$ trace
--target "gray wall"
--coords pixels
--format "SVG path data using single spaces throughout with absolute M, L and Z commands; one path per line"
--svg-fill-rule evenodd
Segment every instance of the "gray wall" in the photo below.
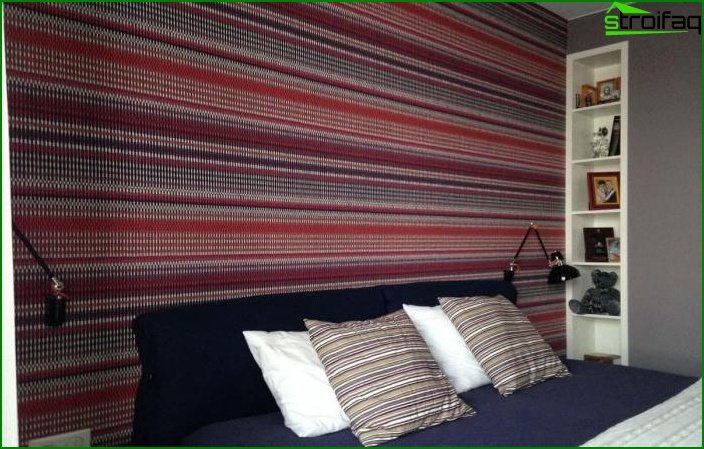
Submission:
M 701 188 L 702 184 L 701 161 L 702 152 L 701 129 L 701 36 L 695 31 L 684 34 L 653 36 L 634 36 L 629 38 L 629 202 L 628 206 L 629 300 L 629 331 L 630 365 L 682 374 L 702 376 L 702 342 Z M 625 37 L 605 37 L 603 30 L 603 12 L 568 22 L 568 54 L 621 41 Z M 652 12 L 670 10 L 674 14 L 701 15 L 701 4 L 641 3 L 642 8 Z

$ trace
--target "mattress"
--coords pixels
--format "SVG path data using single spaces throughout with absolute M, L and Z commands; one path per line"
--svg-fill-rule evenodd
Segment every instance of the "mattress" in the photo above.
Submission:
M 489 385 L 459 395 L 478 412 L 476 416 L 465 418 L 406 435 L 386 444 L 390 446 L 427 446 L 440 445 L 463 446 L 578 446 L 618 423 L 636 415 L 674 396 L 695 382 L 693 378 L 628 367 L 576 361 L 566 361 L 573 376 L 553 379 L 504 398 Z M 277 412 L 210 424 L 194 432 L 183 440 L 183 445 L 196 446 L 358 446 L 359 442 L 349 429 L 318 437 L 300 438 L 283 425 L 283 417 Z

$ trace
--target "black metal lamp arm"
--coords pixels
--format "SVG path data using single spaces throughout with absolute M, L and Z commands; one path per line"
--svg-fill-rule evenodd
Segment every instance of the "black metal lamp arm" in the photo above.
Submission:
M 13 221 L 12 223 L 12 230 L 23 243 L 29 252 L 35 260 L 41 267 L 50 279 L 56 278 L 55 274 L 49 267 L 41 255 L 37 251 L 28 239 L 23 233 L 17 226 Z
M 531 231 L 534 231 L 540 243 L 540 245 L 544 253 L 547 260 L 550 260 L 544 244 L 536 226 L 534 223 L 530 223 L 530 225 L 524 236 L 522 241 L 518 249 L 513 257 L 513 261 L 516 261 Z
M 59 326 L 64 323 L 66 316 L 66 301 L 68 297 L 63 291 L 64 286 L 63 282 L 59 279 L 43 258 L 37 251 L 28 239 L 16 225 L 13 221 L 12 224 L 12 229 L 15 234 L 22 242 L 36 262 L 37 262 L 49 278 L 51 293 L 45 296 L 45 325 L 54 327 Z

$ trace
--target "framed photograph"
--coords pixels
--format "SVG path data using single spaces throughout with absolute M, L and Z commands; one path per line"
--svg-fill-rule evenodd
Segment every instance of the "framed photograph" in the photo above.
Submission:
M 609 256 L 607 246 L 607 238 L 614 238 L 614 229 L 610 227 L 606 228 L 583 228 L 585 247 L 585 262 L 606 262 L 609 260 Z
M 612 237 L 607 237 L 606 242 L 608 257 L 608 262 L 620 262 L 620 238 Z
M 589 210 L 612 209 L 616 209 L 620 208 L 620 172 L 589 172 L 587 174 L 589 201 Z
M 610 79 L 598 82 L 596 87 L 597 93 L 597 103 L 601 104 L 602 103 L 614 102 L 620 100 L 620 83 L 621 77 Z

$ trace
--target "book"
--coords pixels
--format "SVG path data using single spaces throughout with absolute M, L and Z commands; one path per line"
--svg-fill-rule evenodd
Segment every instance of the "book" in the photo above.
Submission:
M 611 134 L 611 139 L 610 139 L 608 156 L 615 156 L 620 155 L 620 116 L 616 115 L 613 119 Z

